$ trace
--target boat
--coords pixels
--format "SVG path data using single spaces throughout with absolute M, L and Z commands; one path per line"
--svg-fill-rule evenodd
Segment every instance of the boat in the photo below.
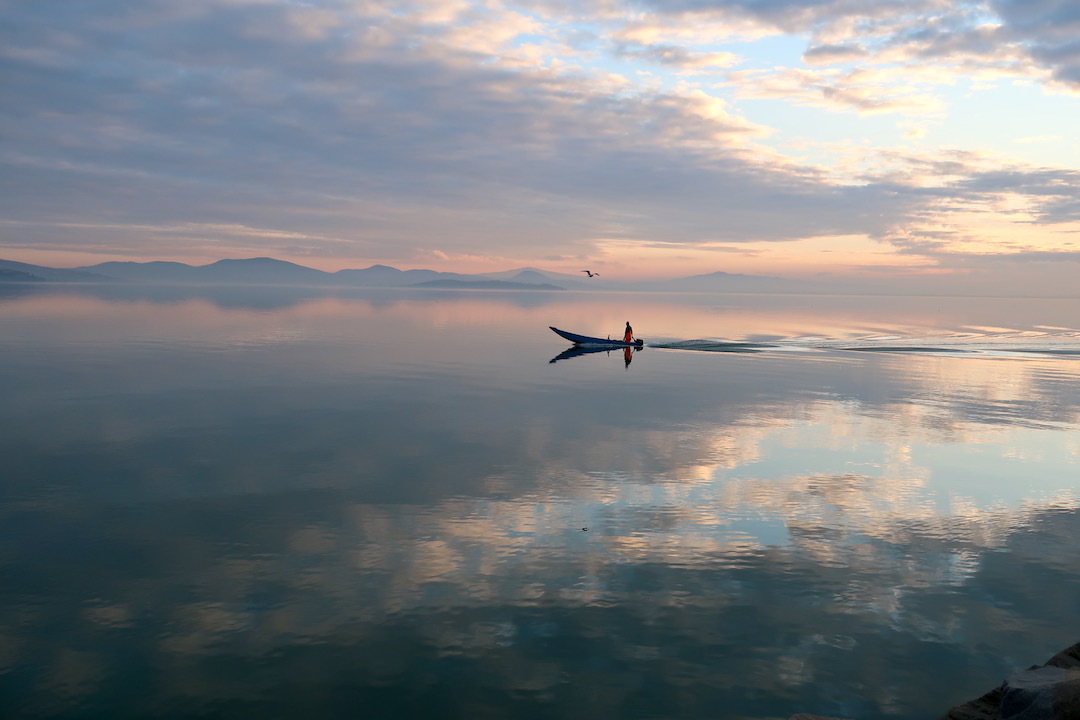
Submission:
M 616 347 L 643 347 L 643 340 L 639 339 L 629 343 L 608 338 L 601 338 L 586 336 L 569 332 L 550 326 L 549 326 L 552 331 L 576 345 L 586 345 Z

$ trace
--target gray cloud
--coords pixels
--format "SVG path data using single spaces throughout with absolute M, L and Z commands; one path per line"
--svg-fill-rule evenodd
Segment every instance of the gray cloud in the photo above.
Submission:
M 1077 218 L 1076 176 L 1019 171 L 977 175 L 964 166 L 968 180 L 931 191 L 897 178 L 869 177 L 859 184 L 841 185 L 815 169 L 764 155 L 751 145 L 761 129 L 703 96 L 627 87 L 607 78 L 524 65 L 451 39 L 450 23 L 416 18 L 404 4 L 394 12 L 329 2 L 320 7 L 275 3 L 89 1 L 72 5 L 20 4 L 0 32 L 0 77 L 9 100 L 0 114 L 0 203 L 5 247 L 97 245 L 152 256 L 171 244 L 220 248 L 223 256 L 248 247 L 330 257 L 400 258 L 441 249 L 476 255 L 584 256 L 597 238 L 661 239 L 666 242 L 786 240 L 833 234 L 894 238 L 898 228 L 926 218 L 945 194 L 980 197 L 1007 191 L 1046 196 L 1040 218 L 1050 223 Z M 940 3 L 788 2 L 682 2 L 662 11 L 737 12 L 809 29 L 843 16 L 884 23 L 890 14 L 943 7 Z M 727 59 L 668 44 L 624 44 L 614 52 L 683 69 Z M 1010 22 L 1035 36 L 1050 17 L 1007 7 Z M 887 101 L 836 86 L 833 101 L 873 110 Z M 823 43 L 807 51 L 808 57 L 837 58 L 859 51 L 859 45 Z M 922 37 L 926 47 L 945 48 L 944 31 Z
M 167 3 L 145 3 L 137 10 L 99 1 L 68 15 L 41 4 L 19 15 L 9 29 L 2 71 L 6 87 L 17 100 L 0 120 L 7 142 L 3 155 L 4 217 L 21 221 L 118 224 L 231 223 L 304 232 L 359 242 L 429 246 L 442 234 L 464 252 L 481 252 L 502 241 L 566 253 L 575 239 L 610 234 L 614 226 L 630 237 L 662 233 L 670 240 L 792 238 L 808 232 L 879 231 L 883 217 L 900 213 L 871 188 L 836 188 L 809 171 L 761 163 L 739 148 L 739 141 L 757 130 L 735 116 L 717 115 L 693 98 L 653 91 L 626 95 L 579 78 L 475 62 L 467 53 L 430 43 L 383 18 L 334 16 L 347 24 L 323 35 L 301 36 L 285 5 L 221 5 L 205 1 L 180 11 Z M 849 213 L 850 195 L 867 197 L 874 213 Z
M 899 0 L 665 0 L 644 0 L 643 4 L 659 13 L 716 13 L 724 15 L 748 17 L 774 26 L 788 32 L 801 32 L 845 18 L 875 19 L 932 11 L 942 7 L 944 3 L 934 0 L 903 2 Z
M 981 66 L 990 68 L 1011 67 L 1015 72 L 1031 73 L 1019 64 L 1020 57 L 1051 72 L 1056 80 L 1071 86 L 1080 86 L 1080 7 L 1071 0 L 960 2 L 925 0 L 921 2 L 879 2 L 872 0 L 653 0 L 644 0 L 643 5 L 661 16 L 689 14 L 705 17 L 749 19 L 788 33 L 816 33 L 832 39 L 810 46 L 805 56 L 807 62 L 850 62 L 858 58 L 845 50 L 860 42 L 869 50 L 897 49 L 917 60 L 950 58 L 975 70 Z
M 820 45 L 809 48 L 803 55 L 804 61 L 811 64 L 820 63 L 850 62 L 864 57 L 868 54 L 865 48 L 856 42 L 850 44 Z
M 668 44 L 653 44 L 629 43 L 625 42 L 616 44 L 613 52 L 616 57 L 638 59 L 678 68 L 704 68 L 729 66 L 737 62 L 738 58 L 731 53 L 721 53 L 693 52 L 681 46 Z
M 1039 222 L 1052 223 L 1062 223 L 1080 220 L 1080 172 L 1063 170 L 1035 169 L 1031 170 L 1017 169 L 1001 169 L 975 173 L 957 184 L 958 188 L 978 194 L 991 196 L 1005 192 L 1024 196 L 1035 202 L 1034 215 Z

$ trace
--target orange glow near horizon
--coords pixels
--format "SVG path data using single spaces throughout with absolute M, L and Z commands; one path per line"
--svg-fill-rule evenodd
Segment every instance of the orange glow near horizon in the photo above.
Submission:
M 792 278 L 810 277 L 824 273 L 857 276 L 885 268 L 908 269 L 926 264 L 926 258 L 913 255 L 901 255 L 888 246 L 865 236 L 829 236 L 790 241 L 704 244 L 696 246 L 684 246 L 632 241 L 605 241 L 602 246 L 605 255 L 619 260 L 595 264 L 599 269 L 609 264 L 621 279 L 667 279 L 721 271 L 735 274 L 764 275 Z
M 960 268 L 936 267 L 928 256 L 902 253 L 892 246 L 863 235 L 840 235 L 781 241 L 681 244 L 647 240 L 607 239 L 593 240 L 594 252 L 586 259 L 561 259 L 495 256 L 426 254 L 424 258 L 372 258 L 368 257 L 330 258 L 242 246 L 190 247 L 187 252 L 135 253 L 120 251 L 89 251 L 68 246 L 39 248 L 23 246 L 0 251 L 2 259 L 55 268 L 85 267 L 112 261 L 168 261 L 200 266 L 226 259 L 269 257 L 328 272 L 385 265 L 402 270 L 421 269 L 468 274 L 498 273 L 526 267 L 578 276 L 584 268 L 598 273 L 603 280 L 663 280 L 719 272 L 797 279 L 814 277 L 903 279 L 936 275 L 965 274 Z M 952 240 L 953 251 L 1004 257 L 1026 251 L 1072 251 L 1077 247 L 1071 239 L 1080 229 L 1080 223 L 1071 223 L 1037 231 L 1028 223 L 1022 235 L 1017 231 L 1024 218 L 1015 211 L 1002 214 L 966 213 L 958 217 L 966 227 L 978 229 L 979 235 Z

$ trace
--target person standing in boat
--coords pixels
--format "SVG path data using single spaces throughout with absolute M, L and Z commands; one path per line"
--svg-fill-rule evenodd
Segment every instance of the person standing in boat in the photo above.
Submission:
M 629 322 L 627 320 L 624 335 L 623 342 L 628 343 L 633 343 L 633 330 Z

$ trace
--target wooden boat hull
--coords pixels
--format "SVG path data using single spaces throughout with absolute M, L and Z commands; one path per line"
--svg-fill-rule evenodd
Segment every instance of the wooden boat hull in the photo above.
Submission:
M 605 346 L 610 347 L 639 347 L 643 346 L 643 340 L 638 339 L 631 343 L 627 343 L 620 340 L 613 340 L 609 338 L 601 338 L 586 336 L 561 330 L 552 326 L 549 326 L 552 331 L 564 338 L 577 345 Z

